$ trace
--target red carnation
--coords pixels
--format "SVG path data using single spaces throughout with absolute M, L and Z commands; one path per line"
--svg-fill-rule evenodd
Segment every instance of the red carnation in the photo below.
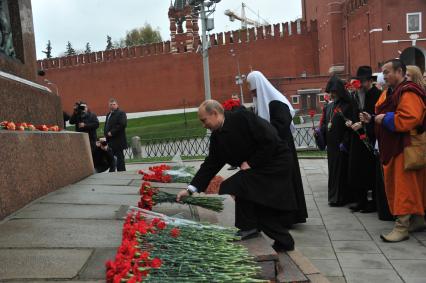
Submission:
M 166 224 L 164 221 L 159 221 L 157 225 L 157 228 L 161 230 L 165 229 L 167 225 Z
M 151 263 L 151 267 L 153 268 L 157 268 L 161 267 L 162 263 L 161 259 L 157 258 L 154 258 Z
M 361 139 L 359 140 L 365 140 L 367 138 L 366 134 L 360 134 L 359 138 Z
M 352 87 L 356 89 L 360 89 L 362 84 L 361 85 L 361 81 L 359 80 L 353 80 L 351 84 L 352 84 Z
M 316 113 L 316 111 L 315 110 L 311 109 L 310 111 L 309 109 L 309 114 L 312 119 L 315 115 Z
M 176 228 L 173 228 L 170 232 L 171 237 L 175 238 L 179 237 L 180 233 L 180 230 L 179 229 L 175 227 Z

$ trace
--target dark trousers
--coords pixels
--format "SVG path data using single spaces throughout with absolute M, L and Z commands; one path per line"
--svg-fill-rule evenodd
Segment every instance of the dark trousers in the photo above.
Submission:
M 118 171 L 126 171 L 125 164 L 125 160 L 123 150 L 114 150 L 113 148 L 113 155 L 117 158 L 116 163 L 117 172 Z
M 288 231 L 285 227 L 286 216 L 286 212 L 281 211 L 269 208 L 241 198 L 236 197 L 235 202 L 235 226 L 241 230 L 246 230 L 257 229 L 264 232 L 269 237 L 286 246 L 294 247 L 294 240 Z

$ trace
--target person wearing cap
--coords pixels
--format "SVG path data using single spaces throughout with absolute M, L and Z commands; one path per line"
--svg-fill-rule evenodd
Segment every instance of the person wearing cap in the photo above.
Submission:
M 374 194 L 376 175 L 375 169 L 376 165 L 374 151 L 368 149 L 364 143 L 360 138 L 360 134 L 364 134 L 368 136 L 368 141 L 371 145 L 371 148 L 374 148 L 376 138 L 374 132 L 374 127 L 371 125 L 363 125 L 359 119 L 359 114 L 363 112 L 373 114 L 376 103 L 380 96 L 381 91 L 373 85 L 374 79 L 371 66 L 360 66 L 357 71 L 356 79 L 361 82 L 361 88 L 353 94 L 352 99 L 353 110 L 352 117 L 347 117 L 351 120 L 346 124 L 359 133 L 353 132 L 351 138 L 351 142 L 349 154 L 348 182 L 351 186 L 355 196 L 356 201 L 356 205 L 350 207 L 350 209 L 356 212 L 368 213 L 376 210 L 376 202 L 368 200 L 368 191 L 372 191 L 375 198 L 375 192 Z
M 97 136 L 96 131 L 99 126 L 99 121 L 96 114 L 92 112 L 90 112 L 87 103 L 82 101 L 75 103 L 73 113 L 69 120 L 70 125 L 75 125 L 75 131 L 80 132 L 84 132 L 88 134 L 92 152 L 96 146 Z

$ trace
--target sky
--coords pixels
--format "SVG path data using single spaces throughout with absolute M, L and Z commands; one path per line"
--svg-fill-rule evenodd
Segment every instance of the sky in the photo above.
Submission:
M 163 40 L 170 40 L 168 13 L 171 0 L 46 0 L 32 0 L 32 6 L 36 45 L 38 60 L 46 56 L 42 52 L 46 47 L 48 39 L 52 45 L 52 55 L 57 56 L 65 51 L 67 42 L 70 41 L 75 50 L 84 50 L 88 41 L 93 51 L 100 51 L 106 48 L 106 36 L 111 35 L 113 42 L 125 36 L 126 32 L 134 28 L 143 26 L 146 22 L 159 29 Z M 267 20 L 270 24 L 291 21 L 301 17 L 301 0 L 245 0 L 244 2 L 253 12 L 246 10 L 246 16 L 255 20 L 260 18 Z M 213 15 L 215 19 L 215 29 L 210 33 L 216 33 L 238 29 L 242 25 L 238 21 L 230 22 L 228 17 L 224 15 L 224 10 L 231 9 L 240 15 L 242 1 L 234 0 L 222 0 L 216 7 L 216 11 Z

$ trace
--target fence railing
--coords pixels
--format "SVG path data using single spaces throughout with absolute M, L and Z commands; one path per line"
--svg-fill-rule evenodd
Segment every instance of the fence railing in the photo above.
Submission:
M 141 140 L 142 146 L 142 158 L 169 157 L 177 155 L 193 157 L 198 156 L 205 156 L 208 154 L 209 146 L 209 142 L 210 134 L 202 137 L 198 136 L 177 137 L 171 138 L 161 138 L 157 139 Z M 304 127 L 302 128 L 296 128 L 293 134 L 295 144 L 297 149 L 312 149 L 316 148 L 313 129 L 310 127 Z M 133 153 L 131 148 L 125 150 L 125 157 L 129 159 L 133 158 Z

